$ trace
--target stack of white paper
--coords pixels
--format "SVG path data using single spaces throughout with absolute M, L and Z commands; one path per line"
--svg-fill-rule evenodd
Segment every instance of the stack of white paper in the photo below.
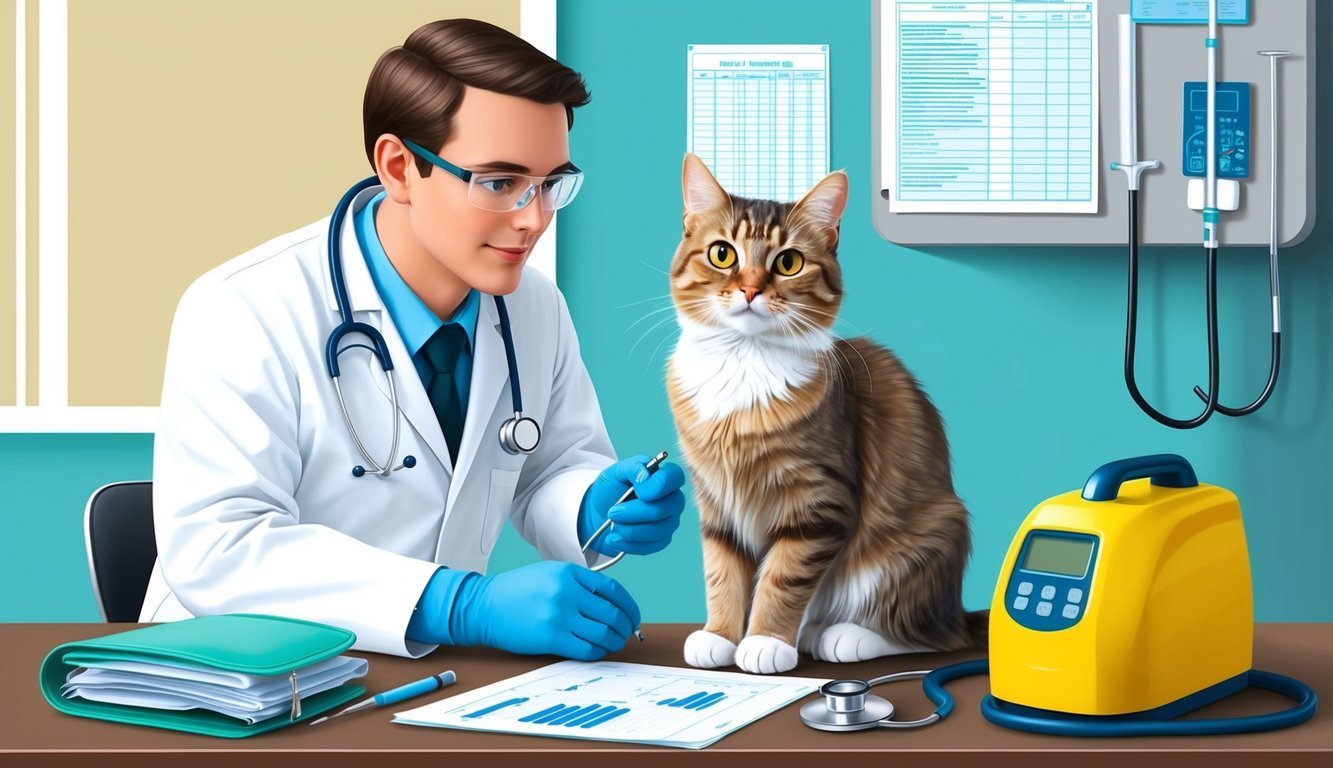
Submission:
M 291 711 L 293 687 L 290 675 L 262 676 L 230 672 L 207 667 L 175 663 L 168 665 L 128 661 L 100 661 L 70 672 L 61 694 L 67 698 L 76 697 L 107 703 L 169 710 L 207 709 L 253 724 Z M 298 671 L 297 682 L 301 698 L 332 689 L 366 674 L 369 663 L 363 659 L 341 656 L 305 667 Z

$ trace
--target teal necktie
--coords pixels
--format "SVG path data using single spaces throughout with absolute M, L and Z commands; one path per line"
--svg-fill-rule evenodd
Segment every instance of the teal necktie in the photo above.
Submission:
M 465 331 L 455 323 L 449 323 L 440 327 L 425 344 L 422 349 L 432 373 L 427 393 L 445 438 L 452 463 L 456 466 L 458 452 L 464 425 L 464 415 L 454 371 L 467 342 Z

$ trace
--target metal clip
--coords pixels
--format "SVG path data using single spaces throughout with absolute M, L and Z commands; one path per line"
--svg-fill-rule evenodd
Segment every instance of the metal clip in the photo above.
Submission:
M 292 687 L 292 699 L 290 720 L 294 722 L 301 717 L 301 707 L 300 694 L 297 674 L 294 669 L 290 675 L 290 679 Z

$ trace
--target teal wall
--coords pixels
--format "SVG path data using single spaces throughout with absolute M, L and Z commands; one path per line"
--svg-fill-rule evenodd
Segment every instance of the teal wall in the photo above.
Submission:
M 560 213 L 560 275 L 616 448 L 622 453 L 679 452 L 663 388 L 663 368 L 676 334 L 668 307 L 665 271 L 680 235 L 679 167 L 685 148 L 685 46 L 690 43 L 827 43 L 831 46 L 832 166 L 848 170 L 854 194 L 843 223 L 840 252 L 849 290 L 837 332 L 847 336 L 866 334 L 896 351 L 924 385 L 947 419 L 958 491 L 973 512 L 974 552 L 964 589 L 969 607 L 987 606 L 1004 551 L 1021 518 L 1044 498 L 1080 486 L 1094 467 L 1110 459 L 1169 450 L 1192 460 L 1202 480 L 1232 489 L 1245 511 L 1260 621 L 1333 621 L 1332 501 L 1324 485 L 1333 467 L 1333 376 L 1327 351 L 1333 348 L 1332 185 L 1319 189 L 1322 226 L 1303 245 L 1283 251 L 1285 369 L 1272 402 L 1260 414 L 1236 421 L 1218 416 L 1199 430 L 1181 433 L 1156 425 L 1130 402 L 1122 377 L 1126 258 L 1116 248 L 902 248 L 883 241 L 871 227 L 870 206 L 870 3 L 775 0 L 683 0 L 631 3 L 618 0 L 562 0 L 559 5 L 560 58 L 588 78 L 594 101 L 577 113 L 572 156 L 590 177 L 577 204 Z M 0 621 L 96 621 L 81 537 L 82 506 L 91 490 L 111 480 L 150 475 L 151 437 L 116 435 L 0 435 Z M 1189 390 L 1206 372 L 1203 339 L 1202 258 L 1198 250 L 1147 250 L 1143 258 L 1139 379 L 1150 399 L 1174 415 L 1193 414 L 1198 406 Z M 1266 250 L 1229 248 L 1219 260 L 1224 397 L 1231 405 L 1258 392 L 1268 360 Z M 634 593 L 649 621 L 703 621 L 704 611 L 697 519 L 691 506 L 674 545 L 654 558 L 628 558 L 610 572 Z M 492 558 L 492 572 L 530 561 L 536 554 L 508 529 Z M 1319 62 L 1323 117 L 1333 108 L 1333 56 Z M 1318 37 L 1326 51 L 1333 40 L 1326 13 Z

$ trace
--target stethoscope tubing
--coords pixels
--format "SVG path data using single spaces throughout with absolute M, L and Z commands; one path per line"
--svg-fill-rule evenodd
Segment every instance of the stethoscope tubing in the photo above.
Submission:
M 341 320 L 329 334 L 325 349 L 326 363 L 346 426 L 358 451 L 370 468 L 368 472 L 360 465 L 353 468 L 353 476 L 358 477 L 368 474 L 387 477 L 396 469 L 415 466 L 415 458 L 408 455 L 400 466 L 394 467 L 401 435 L 399 402 L 392 373 L 394 367 L 383 334 L 374 327 L 354 320 L 346 285 L 342 261 L 341 237 L 343 223 L 354 199 L 362 192 L 379 183 L 378 176 L 370 176 L 352 185 L 339 200 L 330 219 L 327 247 L 328 251 L 330 281 Z M 388 382 L 394 424 L 390 451 L 386 462 L 382 465 L 372 457 L 357 432 L 341 388 L 338 357 L 341 352 L 354 347 L 368 348 L 379 362 Z M 540 441 L 540 427 L 535 420 L 523 416 L 521 388 L 509 317 L 503 296 L 492 296 L 499 318 L 506 356 L 514 416 L 503 425 L 500 432 L 501 445 L 509 454 L 532 453 Z M 519 426 L 528 423 L 535 434 L 531 445 L 523 445 L 516 436 Z M 372 345 L 355 344 L 340 348 L 343 338 L 354 333 L 362 334 Z
M 1308 721 L 1316 713 L 1318 698 L 1312 687 L 1291 677 L 1261 670 L 1251 670 L 1247 675 L 1247 685 L 1275 692 L 1294 700 L 1297 704 L 1287 709 L 1256 716 L 1185 720 L 1155 720 L 1133 719 L 1133 715 L 1117 716 L 1092 716 L 1055 713 L 1050 717 L 1018 711 L 1014 706 L 987 694 L 980 705 L 983 717 L 991 723 L 1014 730 L 1051 735 L 1090 737 L 1171 735 L 1175 736 L 1250 733 L 1282 729 Z M 944 688 L 947 683 L 960 678 L 989 673 L 988 659 L 977 659 L 926 671 L 899 672 L 864 681 L 864 692 L 882 683 L 922 677 L 923 694 L 937 707 L 934 712 L 922 719 L 911 721 L 894 721 L 888 718 L 874 722 L 876 727 L 907 729 L 929 725 L 949 717 L 954 707 L 954 697 Z

